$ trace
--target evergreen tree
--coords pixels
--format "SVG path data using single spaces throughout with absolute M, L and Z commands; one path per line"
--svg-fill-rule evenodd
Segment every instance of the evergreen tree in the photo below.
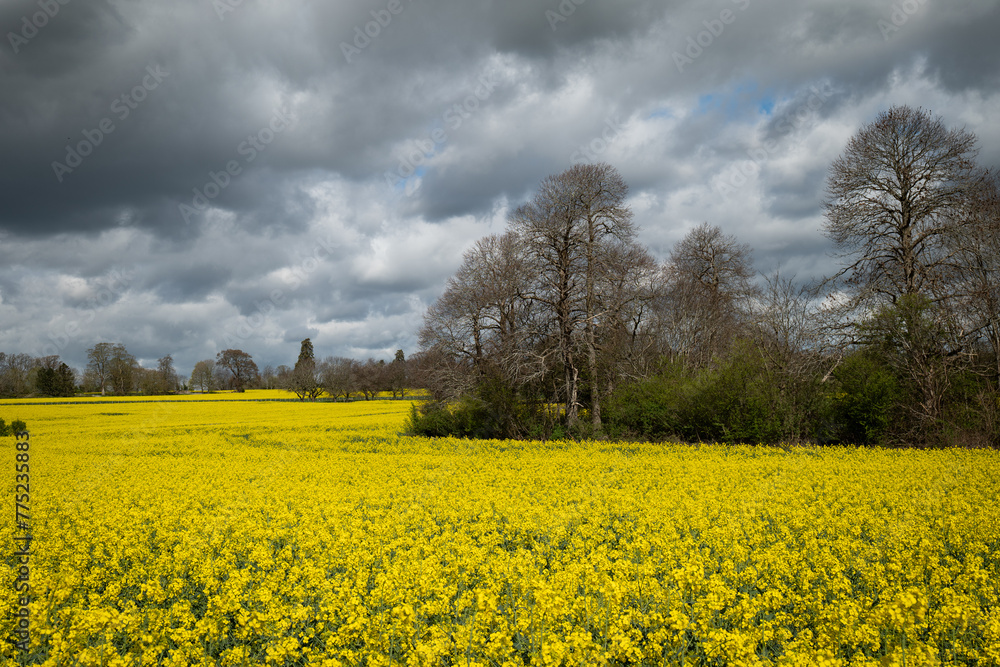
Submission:
M 317 377 L 313 346 L 310 339 L 306 338 L 301 343 L 300 354 L 291 375 L 289 389 L 295 393 L 302 400 L 309 398 L 312 402 L 323 393 L 323 389 Z

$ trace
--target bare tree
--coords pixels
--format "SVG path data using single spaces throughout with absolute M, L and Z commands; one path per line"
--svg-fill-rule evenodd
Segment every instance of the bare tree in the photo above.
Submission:
M 120 395 L 126 395 L 138 389 L 142 369 L 133 355 L 129 353 L 123 344 L 113 344 L 110 349 L 110 354 L 107 363 L 108 380 L 115 394 Z
M 601 379 L 602 384 L 598 389 L 598 412 L 601 397 L 610 394 L 621 380 L 634 380 L 648 376 L 660 354 L 654 309 L 661 288 L 659 268 L 656 261 L 643 246 L 633 243 L 608 244 L 601 256 L 600 275 L 596 291 L 595 348 L 599 372 L 593 377 Z
M 320 382 L 325 391 L 332 397 L 337 398 L 349 399 L 352 392 L 356 391 L 356 372 L 357 362 L 352 359 L 341 357 L 328 357 L 319 364 Z
M 256 364 L 248 353 L 237 349 L 227 349 L 217 354 L 217 367 L 228 371 L 234 390 L 238 392 L 244 392 L 246 385 L 256 380 L 259 374 Z
M 363 394 L 366 400 L 370 400 L 376 397 L 379 392 L 386 390 L 388 385 L 386 367 L 384 360 L 377 361 L 373 358 L 369 358 L 365 363 L 357 365 L 355 374 L 357 390 Z
M 35 359 L 29 355 L 24 353 L 10 354 L 0 353 L 0 395 L 9 396 L 20 396 L 27 395 L 30 391 L 29 373 L 35 365 Z
M 976 136 L 963 129 L 947 129 L 942 120 L 923 110 L 903 106 L 889 108 L 855 135 L 830 169 L 825 230 L 845 260 L 844 267 L 825 284 L 843 296 L 833 311 L 834 331 L 849 343 L 858 340 L 858 334 L 896 346 L 901 375 L 910 377 L 922 393 L 917 403 L 919 422 L 925 429 L 938 421 L 950 370 L 959 363 L 969 338 L 955 315 L 963 271 L 963 228 L 974 220 L 967 212 L 984 177 L 976 162 Z
M 449 281 L 445 292 L 427 311 L 420 334 L 421 348 L 456 358 L 460 362 L 442 365 L 435 373 L 434 387 L 450 398 L 469 393 L 480 378 L 497 372 L 509 386 L 520 384 L 538 371 L 539 364 L 526 341 L 539 333 L 531 319 L 532 303 L 525 297 L 532 286 L 532 269 L 518 237 L 509 232 L 502 235 L 490 235 L 479 240 L 464 256 L 462 265 Z
M 389 388 L 392 393 L 393 398 L 405 398 L 405 393 L 408 388 L 409 377 L 408 364 L 402 349 L 398 349 L 395 354 L 394 360 L 390 363 L 388 372 L 389 380 Z
M 635 232 L 625 200 L 628 188 L 613 166 L 579 165 L 543 181 L 536 196 L 512 213 L 508 233 L 483 238 L 470 249 L 442 296 L 428 310 L 421 333 L 420 379 L 440 401 L 471 395 L 479 399 L 494 432 L 513 434 L 527 432 L 514 413 L 543 415 L 547 429 L 554 425 L 550 404 L 559 403 L 569 428 L 578 424 L 580 408 L 589 408 L 594 431 L 602 428 L 601 399 L 612 390 L 627 365 L 632 376 L 649 361 L 643 356 L 653 347 L 649 327 L 655 283 L 655 264 L 645 249 L 633 243 Z
M 111 363 L 114 345 L 106 342 L 97 343 L 94 347 L 87 351 L 88 361 L 87 371 L 99 386 L 102 395 L 106 395 L 106 388 L 109 383 L 111 374 Z
M 197 387 L 203 392 L 211 392 L 216 388 L 215 373 L 215 360 L 208 359 L 197 362 L 193 368 L 189 383 L 192 388 Z
M 157 373 L 161 391 L 164 393 L 171 393 L 177 391 L 179 383 L 178 376 L 174 368 L 172 355 L 168 354 L 158 360 Z
M 275 370 L 275 375 L 274 379 L 276 388 L 286 385 L 290 380 L 291 373 L 293 372 L 293 367 L 281 363 Z
M 765 278 L 765 286 L 754 301 L 752 319 L 758 346 L 768 357 L 772 365 L 783 367 L 800 355 L 810 352 L 820 353 L 821 338 L 817 330 L 817 320 L 813 315 L 809 290 L 805 287 L 797 285 L 793 277 L 783 277 L 779 271 Z
M 634 239 L 635 229 L 632 223 L 632 212 L 625 203 L 628 192 L 628 186 L 618 172 L 608 164 L 578 165 L 567 172 L 576 201 L 575 205 L 586 224 L 585 260 L 585 304 L 584 337 L 587 354 L 587 363 L 591 385 L 590 407 L 592 424 L 595 429 L 602 428 L 601 398 L 604 388 L 598 366 L 599 345 L 597 332 L 606 315 L 618 309 L 620 304 L 600 297 L 598 282 L 604 287 L 607 278 L 621 274 L 615 265 L 627 256 L 626 251 L 618 252 L 619 247 L 627 247 Z
M 532 298 L 544 305 L 554 318 L 554 329 L 564 377 L 564 401 L 568 427 L 573 427 L 578 419 L 580 370 L 585 363 L 591 379 L 591 416 L 596 429 L 601 425 L 597 356 L 598 350 L 596 329 L 598 313 L 597 289 L 602 255 L 607 244 L 613 241 L 629 243 L 634 235 L 631 210 L 624 204 L 629 189 L 618 172 L 608 164 L 579 164 L 560 174 L 544 179 L 535 197 L 528 203 L 516 209 L 511 218 L 514 229 L 524 240 L 531 255 L 538 267 L 540 283 Z
M 46 356 L 35 358 L 35 366 L 50 370 L 54 370 L 58 368 L 60 363 L 60 359 L 59 355 L 50 355 Z
M 568 425 L 575 425 L 579 411 L 578 388 L 580 371 L 577 353 L 584 315 L 583 295 L 580 282 L 583 273 L 585 230 L 574 210 L 572 199 L 560 177 L 548 177 L 543 181 L 539 192 L 533 200 L 515 210 L 511 219 L 513 226 L 525 240 L 531 253 L 538 263 L 540 284 L 532 296 L 553 317 L 553 329 L 563 373 L 563 402 Z
M 976 167 L 976 136 L 964 130 L 950 129 L 926 111 L 898 105 L 878 115 L 873 122 L 863 127 L 849 142 L 843 154 L 830 167 L 825 229 L 847 263 L 828 283 L 852 295 L 851 308 L 873 309 L 877 304 L 894 303 L 903 295 L 920 293 L 938 301 L 948 289 L 956 255 L 947 242 L 961 220 L 980 175 Z
M 962 258 L 962 271 L 958 312 L 967 319 L 966 328 L 985 343 L 992 354 L 995 387 L 1000 387 L 1000 183 L 996 173 L 985 173 L 977 188 L 973 191 L 968 211 L 969 218 L 953 238 L 953 248 Z
M 661 315 L 666 318 L 664 329 L 673 352 L 695 367 L 705 366 L 714 355 L 726 349 L 746 319 L 752 301 L 759 293 L 752 279 L 755 275 L 750 247 L 737 241 L 734 236 L 724 234 L 721 229 L 706 222 L 694 228 L 674 247 L 664 268 L 664 290 L 661 303 Z
M 410 357 L 411 373 L 413 380 L 413 386 L 428 390 L 432 399 L 437 402 L 453 400 L 462 395 L 456 389 L 467 384 L 470 391 L 474 389 L 469 380 L 475 376 L 475 371 L 467 360 L 448 353 L 438 346 L 431 346 L 418 352 Z
M 266 364 L 260 373 L 260 387 L 263 389 L 276 389 L 276 372 L 273 366 L 269 364 Z

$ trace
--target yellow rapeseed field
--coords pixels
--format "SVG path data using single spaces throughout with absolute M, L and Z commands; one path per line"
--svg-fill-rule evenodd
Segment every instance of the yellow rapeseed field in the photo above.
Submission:
M 190 665 L 1000 665 L 1000 455 L 992 451 L 910 451 L 428 439 L 399 436 L 410 402 L 296 403 L 186 400 L 82 402 L 65 405 L 0 403 L 0 417 L 24 419 L 31 429 L 31 559 L 30 650 L 26 656 L 4 642 L 0 662 L 71 666 Z M 8 519 L 2 523 L 2 544 L 14 545 L 14 438 L 2 438 Z M 9 546 L 2 565 L 4 610 L 15 609 L 13 546 Z

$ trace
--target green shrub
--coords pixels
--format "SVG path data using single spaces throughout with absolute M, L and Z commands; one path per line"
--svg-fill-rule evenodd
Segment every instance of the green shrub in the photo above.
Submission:
M 442 402 L 426 402 L 418 407 L 415 403 L 411 408 L 411 413 L 406 425 L 406 431 L 411 434 L 432 437 L 444 437 L 455 434 L 455 419 L 447 404 Z
M 835 436 L 838 441 L 847 444 L 867 445 L 885 443 L 893 430 L 900 431 L 905 418 L 903 407 L 906 396 L 893 372 L 872 351 L 862 350 L 847 355 L 842 363 L 835 369 L 833 376 L 838 386 L 833 400 L 832 413 Z
M 728 353 L 708 367 L 695 371 L 686 369 L 681 362 L 667 362 L 655 377 L 618 388 L 606 403 L 605 416 L 611 433 L 656 440 L 677 439 L 691 442 L 770 443 L 822 439 L 821 418 L 824 402 L 818 378 L 808 374 L 795 375 L 771 366 L 756 347 L 748 341 L 736 341 Z
M 491 439 L 524 438 L 541 439 L 559 436 L 558 425 L 547 422 L 537 402 L 525 400 L 516 390 L 495 379 L 483 378 L 477 386 L 473 395 L 468 395 L 452 401 L 429 401 L 413 407 L 406 428 L 409 433 L 434 437 L 452 436 L 457 437 Z
M 648 379 L 620 386 L 605 401 L 602 414 L 607 430 L 617 435 L 629 435 L 658 440 L 680 437 L 688 429 L 684 428 L 685 416 L 691 411 L 690 400 L 694 390 L 693 378 L 681 362 L 667 362 L 658 374 Z
M 27 429 L 27 426 L 25 422 L 19 419 L 13 420 L 10 425 L 7 425 L 3 419 L 0 419 L 0 437 L 5 436 L 10 436 Z

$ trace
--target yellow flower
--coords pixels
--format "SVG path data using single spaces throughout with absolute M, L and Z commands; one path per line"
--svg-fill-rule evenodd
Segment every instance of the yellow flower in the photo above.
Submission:
M 386 664 L 573 665 L 664 664 L 828 665 L 867 664 L 863 655 L 884 656 L 887 664 L 931 664 L 942 654 L 957 664 L 1000 664 L 1000 569 L 994 499 L 1000 496 L 1000 453 L 989 451 L 912 451 L 692 446 L 605 442 L 557 443 L 415 438 L 399 435 L 409 407 L 403 400 L 329 404 L 243 402 L 226 400 L 54 405 L 24 404 L 37 448 L 39 494 L 32 507 L 38 530 L 31 563 L 32 647 L 52 665 Z M 17 579 L 9 558 L 0 565 L 0 577 Z M 12 543 L 14 527 L 0 524 L 0 538 Z M 8 608 L 16 609 L 10 586 L 2 594 Z M 12 648 L 4 646 L 0 665 L 13 660 Z

